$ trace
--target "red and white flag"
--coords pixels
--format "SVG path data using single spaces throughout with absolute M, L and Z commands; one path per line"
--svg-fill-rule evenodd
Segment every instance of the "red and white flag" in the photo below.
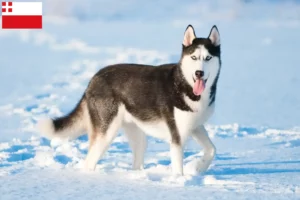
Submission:
M 41 29 L 42 27 L 42 2 L 2 2 L 2 28 L 5 29 Z

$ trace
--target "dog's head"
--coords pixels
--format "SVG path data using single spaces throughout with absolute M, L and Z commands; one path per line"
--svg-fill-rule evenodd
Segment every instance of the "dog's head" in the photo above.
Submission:
M 205 90 L 206 84 L 211 84 L 217 75 L 220 67 L 220 37 L 219 32 L 216 26 L 213 26 L 207 38 L 197 38 L 193 26 L 189 25 L 186 30 L 184 36 L 183 42 L 183 46 L 181 60 L 181 69 L 184 76 L 187 82 L 193 87 L 193 91 L 196 96 L 200 95 Z

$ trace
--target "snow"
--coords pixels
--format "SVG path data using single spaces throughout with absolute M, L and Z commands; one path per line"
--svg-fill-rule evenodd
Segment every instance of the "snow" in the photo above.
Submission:
M 300 125 L 299 64 L 300 1 L 261 1 L 215 0 L 162 2 L 150 1 L 131 1 L 120 3 L 98 0 L 78 1 L 44 0 L 45 19 L 43 31 L 10 31 L 0 30 L 0 97 L 0 199 L 126 199 L 299 199 L 300 191 Z M 36 121 L 46 116 L 60 116 L 70 111 L 76 104 L 94 73 L 106 65 L 121 62 L 133 62 L 155 64 L 178 61 L 185 27 L 191 23 L 195 28 L 197 36 L 207 36 L 213 24 L 217 25 L 221 35 L 222 51 L 222 68 L 218 89 L 215 114 L 206 127 L 217 149 L 217 155 L 206 174 L 195 174 L 195 164 L 203 154 L 201 149 L 192 139 L 188 142 L 184 154 L 184 176 L 171 176 L 169 150 L 168 144 L 149 136 L 144 171 L 131 171 L 132 154 L 124 135 L 120 132 L 103 159 L 98 162 L 95 172 L 85 172 L 80 168 L 88 150 L 87 136 L 83 136 L 75 140 L 46 140 L 36 130 Z
M 44 198 L 54 199 L 59 198 L 78 198 L 97 197 L 113 199 L 130 198 L 148 199 L 152 198 L 181 199 L 192 199 L 200 194 L 204 197 L 215 199 L 225 197 L 229 199 L 238 196 L 247 196 L 262 199 L 270 198 L 275 199 L 284 199 L 288 197 L 296 199 L 299 194 L 300 168 L 299 154 L 300 138 L 295 134 L 288 134 L 278 129 L 276 134 L 267 135 L 268 130 L 251 130 L 245 127 L 239 127 L 238 132 L 249 131 L 252 135 L 233 134 L 225 137 L 222 132 L 230 132 L 235 133 L 237 130 L 235 126 L 220 128 L 207 126 L 218 150 L 217 155 L 210 169 L 203 175 L 195 175 L 193 170 L 196 160 L 200 158 L 202 153 L 194 141 L 189 141 L 185 151 L 184 168 L 185 176 L 176 177 L 171 175 L 168 145 L 152 138 L 148 139 L 149 144 L 145 161 L 145 169 L 141 171 L 131 171 L 131 164 L 132 155 L 127 142 L 122 133 L 118 136 L 103 159 L 99 161 L 95 172 L 85 172 L 81 169 L 83 160 L 86 154 L 88 147 L 86 136 L 70 141 L 49 141 L 43 138 L 33 136 L 26 140 L 12 139 L 14 140 L 0 144 L 1 177 L 0 182 L 0 191 L 4 199 L 13 199 L 22 197 L 39 199 Z

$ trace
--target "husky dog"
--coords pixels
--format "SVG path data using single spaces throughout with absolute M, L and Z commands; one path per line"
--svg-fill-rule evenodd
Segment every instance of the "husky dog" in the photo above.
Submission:
M 221 66 L 220 49 L 220 37 L 217 27 L 213 26 L 207 38 L 197 38 L 193 27 L 189 24 L 184 34 L 181 58 L 178 63 L 156 66 L 137 64 L 117 64 L 108 66 L 97 72 L 91 80 L 79 103 L 68 115 L 52 119 L 41 120 L 38 124 L 40 132 L 49 139 L 55 137 L 75 138 L 87 132 L 89 140 L 89 150 L 84 164 L 85 170 L 94 170 L 96 165 L 115 138 L 119 129 L 123 129 L 133 153 L 133 169 L 143 169 L 144 157 L 146 149 L 146 134 L 169 142 L 170 148 L 171 165 L 173 174 L 183 175 L 183 149 L 187 138 L 191 136 L 203 147 L 204 155 L 197 165 L 197 172 L 206 172 L 214 157 L 216 150 L 203 125 L 213 113 L 215 104 L 217 84 Z

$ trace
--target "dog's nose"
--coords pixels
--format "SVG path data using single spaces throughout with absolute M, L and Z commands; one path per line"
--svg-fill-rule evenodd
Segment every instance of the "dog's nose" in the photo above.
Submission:
M 195 73 L 196 77 L 200 79 L 201 78 L 204 76 L 204 71 L 200 70 L 197 70 Z

